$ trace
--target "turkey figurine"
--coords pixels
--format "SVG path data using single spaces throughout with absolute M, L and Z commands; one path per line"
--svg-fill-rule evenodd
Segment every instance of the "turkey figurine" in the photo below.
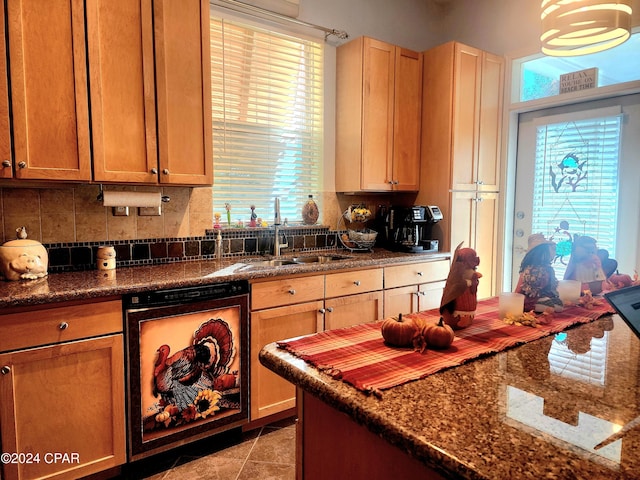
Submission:
M 216 378 L 228 372 L 229 366 L 235 355 L 235 351 L 232 332 L 227 323 L 221 319 L 211 319 L 202 324 L 194 334 L 194 339 L 191 345 L 171 355 L 169 345 L 160 345 L 154 371 L 154 396 L 160 396 L 164 404 L 174 404 L 181 411 L 193 403 L 199 392 L 214 388 Z
M 439 311 L 444 321 L 454 329 L 461 329 L 471 325 L 475 316 L 477 305 L 477 290 L 479 279 L 483 275 L 475 270 L 481 261 L 473 248 L 462 248 L 461 242 L 455 250 L 451 268 L 446 281 Z

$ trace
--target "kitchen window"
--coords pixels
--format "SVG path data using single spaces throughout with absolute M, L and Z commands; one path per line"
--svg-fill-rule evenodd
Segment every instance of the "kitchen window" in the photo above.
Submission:
M 266 30 L 237 22 L 211 17 L 212 99 L 214 176 L 213 197 L 214 212 L 222 214 L 222 220 L 226 221 L 225 204 L 230 204 L 232 223 L 249 218 L 251 204 L 256 206 L 256 216 L 272 223 L 274 199 L 280 197 L 282 218 L 288 218 L 291 223 L 299 221 L 302 207 L 311 193 L 319 204 L 322 187 L 323 97 L 323 46 L 320 42 Z

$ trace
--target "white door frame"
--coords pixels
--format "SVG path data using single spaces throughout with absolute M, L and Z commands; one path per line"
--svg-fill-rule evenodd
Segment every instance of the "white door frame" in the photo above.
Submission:
M 496 281 L 496 292 L 511 291 L 511 277 L 513 258 L 513 244 L 515 179 L 519 114 L 536 110 L 631 94 L 640 92 L 640 81 L 636 81 L 565 94 L 526 102 L 512 102 L 512 89 L 519 89 L 519 85 L 514 84 L 513 64 L 517 60 L 528 55 L 506 56 L 504 101 L 505 108 L 503 117 L 502 152 L 501 192 L 499 208 L 497 253 L 502 251 L 502 255 L 496 255 L 496 271 L 500 272 Z M 640 251 L 640 237 L 637 244 Z

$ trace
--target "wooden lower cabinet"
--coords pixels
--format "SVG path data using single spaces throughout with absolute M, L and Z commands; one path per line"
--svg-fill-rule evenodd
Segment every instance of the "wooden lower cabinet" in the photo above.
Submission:
M 385 289 L 384 294 L 384 317 L 396 316 L 400 313 L 404 314 L 436 308 L 440 306 L 444 285 L 450 269 L 450 259 L 444 259 L 427 262 L 421 262 L 413 264 L 385 267 L 384 272 Z
M 295 386 L 269 370 L 260 364 L 258 356 L 260 351 L 266 344 L 276 341 L 312 333 L 322 330 L 322 316 L 323 300 L 318 300 L 299 304 L 291 305 L 251 312 L 250 382 L 251 394 L 250 399 L 252 421 L 295 407 L 296 403 Z
M 0 354 L 0 424 L 2 431 L 2 452 L 20 454 L 15 463 L 3 461 L 1 477 L 5 480 L 21 480 L 47 478 L 74 479 L 125 464 L 125 435 L 123 335 L 119 333 L 91 339 L 68 342 L 37 348 L 21 350 Z
M 385 290 L 384 295 L 384 317 L 396 316 L 400 313 L 411 313 L 438 308 L 440 304 L 445 283 L 445 281 L 439 281 L 422 284 L 396 288 Z
M 75 479 L 120 466 L 126 462 L 124 368 L 122 306 L 120 299 L 107 299 L 93 302 L 72 302 L 6 310 L 0 317 L 2 332 L 0 339 L 0 433 L 2 452 L 14 455 L 0 465 L 3 480 L 59 479 Z
M 358 324 L 370 322 L 382 319 L 383 311 L 383 295 L 382 291 L 376 291 L 367 293 L 327 299 L 325 301 L 325 309 L 324 329 L 329 330 L 346 327 Z
M 251 332 L 250 365 L 251 389 L 250 398 L 251 422 L 296 407 L 295 386 L 262 366 L 258 358 L 260 350 L 269 343 L 299 336 L 381 319 L 383 311 L 383 269 L 348 270 L 333 274 L 292 277 L 253 283 L 251 289 Z

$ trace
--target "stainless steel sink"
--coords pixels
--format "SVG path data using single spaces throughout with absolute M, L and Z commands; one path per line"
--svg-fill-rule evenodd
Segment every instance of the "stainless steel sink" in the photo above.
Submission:
M 316 256 L 310 256 L 294 257 L 293 260 L 296 263 L 306 264 L 313 263 L 318 263 L 322 264 L 349 259 L 349 257 L 340 256 L 332 255 L 318 255 Z
M 259 261 L 251 262 L 251 266 L 256 267 L 275 267 L 287 265 L 294 265 L 299 263 L 289 259 L 271 259 L 269 260 L 263 260 Z
M 280 258 L 252 261 L 248 264 L 253 268 L 258 267 L 274 267 L 309 264 L 324 264 L 343 260 L 347 260 L 351 257 L 347 257 L 338 255 L 307 255 L 290 258 Z

